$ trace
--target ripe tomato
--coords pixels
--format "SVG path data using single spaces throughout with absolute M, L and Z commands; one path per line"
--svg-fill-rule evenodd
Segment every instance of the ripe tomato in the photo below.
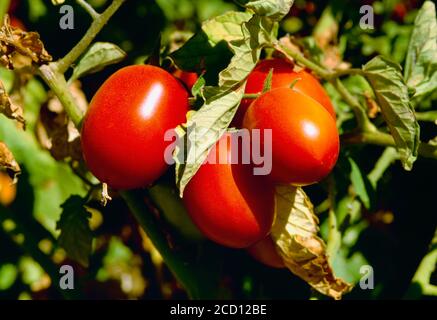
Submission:
M 126 189 L 137 188 L 149 185 L 165 172 L 167 166 L 164 157 L 165 148 L 172 142 L 164 141 L 165 132 L 174 128 L 185 121 L 188 108 L 188 93 L 183 87 L 172 75 L 160 68 L 152 66 L 139 65 L 126 67 L 116 72 L 102 85 L 93 98 L 83 123 L 82 132 L 82 146 L 84 158 L 91 172 L 99 179 L 115 189 Z
M 185 191 L 183 199 L 189 213 L 194 222 L 206 237 L 220 244 L 234 248 L 246 248 L 263 239 L 268 233 L 272 225 L 274 214 L 274 186 L 266 180 L 266 176 L 254 176 L 250 165 L 238 163 L 235 158 L 240 151 L 236 152 L 234 134 L 225 134 L 210 152 L 206 161 L 188 184 Z M 218 163 L 210 163 L 214 159 L 219 159 Z
M 15 28 L 22 29 L 20 30 L 26 31 L 26 28 L 22 21 L 14 16 L 11 16 L 10 19 L 10 25 Z
M 191 90 L 198 78 L 198 77 L 197 73 L 193 72 L 189 72 L 178 69 L 173 72 L 173 75 L 177 78 L 185 85 L 188 90 Z
M 335 111 L 328 95 L 323 87 L 317 79 L 307 71 L 303 70 L 299 72 L 295 72 L 293 69 L 293 65 L 284 59 L 275 58 L 261 61 L 255 68 L 248 77 L 246 86 L 245 93 L 261 93 L 267 76 L 272 68 L 273 72 L 271 87 L 273 89 L 283 87 L 289 88 L 292 83 L 298 79 L 300 79 L 294 84 L 293 89 L 309 96 L 317 101 L 335 118 Z M 243 99 L 234 118 L 232 125 L 237 127 L 241 127 L 244 116 L 253 99 Z
M 0 171 L 0 204 L 4 206 L 8 206 L 9 205 L 15 200 L 17 191 L 17 186 L 13 182 L 13 181 L 9 176 L 9 175 L 2 171 Z
M 245 115 L 243 126 L 249 129 L 261 129 L 261 136 L 265 129 L 272 129 L 272 171 L 270 175 L 274 181 L 282 183 L 290 183 L 296 185 L 308 185 L 318 182 L 328 174 L 335 165 L 339 152 L 339 138 L 335 120 L 317 101 L 290 88 L 277 88 L 262 95 L 252 103 Z
M 247 249 L 248 252 L 253 258 L 262 263 L 273 268 L 284 268 L 285 266 L 283 260 L 279 255 L 276 250 L 275 245 L 271 237 L 269 236 Z

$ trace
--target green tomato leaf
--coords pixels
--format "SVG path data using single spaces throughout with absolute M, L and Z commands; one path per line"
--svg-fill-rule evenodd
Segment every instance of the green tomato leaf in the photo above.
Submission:
M 295 0 L 252 0 L 245 3 L 245 7 L 249 9 L 254 11 L 257 15 L 264 16 L 268 17 L 274 20 L 279 21 L 286 15 L 287 15 L 291 8 Z
M 405 77 L 408 87 L 415 90 L 413 100 L 416 105 L 423 98 L 437 90 L 437 24 L 435 4 L 430 1 L 426 1 L 417 15 L 414 28 L 410 40 L 405 66 Z
M 89 257 L 91 252 L 93 235 L 89 224 L 89 220 L 91 216 L 90 212 L 88 212 L 84 206 L 86 201 L 82 197 L 75 195 L 73 195 L 61 206 L 63 210 L 60 219 L 57 223 L 57 227 L 61 232 L 58 240 L 60 246 L 66 250 L 68 256 L 82 265 L 87 267 L 89 263 Z
M 173 52 L 170 56 L 178 67 L 184 70 L 199 72 L 206 69 L 206 79 L 209 74 L 217 74 L 219 70 L 225 68 L 232 56 L 228 46 L 228 42 L 243 38 L 242 24 L 250 20 L 253 14 L 242 12 L 228 12 L 203 23 L 201 30 L 192 37 L 179 49 Z
M 318 225 L 319 221 L 314 212 L 313 206 L 302 188 L 298 188 L 287 185 L 281 185 L 276 188 L 276 218 L 271 231 L 271 236 L 275 243 L 278 254 L 284 259 L 284 263 L 291 272 L 304 280 L 315 289 L 323 294 L 337 299 L 341 299 L 342 295 L 350 291 L 351 286 L 341 279 L 336 278 L 329 263 L 325 243 L 318 235 L 319 229 Z
M 101 71 L 103 69 L 108 65 L 115 64 L 121 61 L 126 57 L 126 53 L 120 48 L 114 44 L 102 42 L 98 42 L 93 44 L 89 50 L 85 54 L 78 64 L 74 69 L 72 79 L 77 79 L 89 74 Z
M 361 200 L 366 208 L 369 209 L 371 203 L 369 194 L 370 192 L 371 185 L 366 176 L 362 174 L 361 170 L 357 164 L 351 157 L 348 158 L 351 168 L 350 178 L 355 191 L 355 192 Z
M 230 49 L 234 54 L 228 66 L 220 72 L 218 86 L 214 87 L 209 86 L 203 89 L 203 95 L 205 99 L 203 106 L 188 119 L 185 130 L 178 130 L 179 142 L 183 142 L 184 146 L 179 146 L 175 151 L 176 169 L 176 182 L 182 195 L 185 187 L 200 167 L 208 155 L 209 151 L 227 129 L 233 118 L 244 93 L 246 78 L 258 62 L 262 47 L 272 40 L 277 24 L 267 18 L 254 15 L 249 21 L 242 23 L 240 27 L 241 33 L 240 38 L 227 37 Z
M 363 68 L 364 72 L 367 79 L 373 88 L 377 101 L 381 108 L 382 113 L 394 138 L 401 161 L 405 170 L 411 170 L 414 162 L 417 158 L 420 135 L 420 129 L 411 104 L 409 99 L 408 88 L 403 79 L 400 65 L 389 60 L 381 56 L 377 56 L 369 62 Z
M 197 96 L 201 95 L 202 91 L 206 84 L 205 77 L 204 79 L 203 75 L 200 75 L 197 80 L 193 86 L 191 90 L 193 97 L 197 97 Z

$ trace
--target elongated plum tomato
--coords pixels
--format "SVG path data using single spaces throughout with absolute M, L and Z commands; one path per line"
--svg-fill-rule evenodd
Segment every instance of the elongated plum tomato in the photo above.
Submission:
M 91 172 L 99 179 L 115 189 L 129 189 L 143 187 L 150 184 L 163 174 L 167 167 L 164 157 L 165 150 L 172 141 L 165 141 L 164 136 L 167 130 L 172 130 L 186 120 L 186 114 L 189 108 L 188 103 L 188 94 L 184 87 L 171 75 L 162 69 L 154 66 L 139 65 L 122 68 L 107 79 L 94 96 L 84 120 L 82 130 L 82 146 L 84 158 Z
M 241 160 L 243 148 L 237 145 L 236 135 L 228 133 L 222 137 L 209 154 L 207 159 L 187 185 L 183 199 L 189 213 L 194 222 L 206 237 L 222 245 L 234 248 L 245 248 L 250 246 L 264 238 L 270 230 L 274 215 L 274 186 L 263 176 L 254 176 L 250 165 L 237 161 L 237 155 Z
M 273 268 L 284 268 L 285 266 L 283 260 L 279 255 L 276 250 L 272 238 L 269 236 L 262 240 L 247 249 L 248 252 L 253 258 L 262 263 Z
M 248 129 L 261 129 L 261 137 L 264 133 L 264 129 L 271 129 L 272 137 L 271 149 L 272 155 L 272 170 L 270 176 L 275 182 L 288 183 L 299 186 L 308 185 L 318 182 L 330 172 L 336 163 L 339 152 L 339 138 L 335 120 L 317 101 L 290 88 L 278 88 L 263 94 L 252 103 L 245 115 L 243 126 Z M 270 150 L 263 143 L 262 150 Z M 261 138 L 262 143 L 265 138 Z
M 271 69 L 273 69 L 273 73 L 271 87 L 273 89 L 283 87 L 289 88 L 295 81 L 293 88 L 297 91 L 307 95 L 316 100 L 335 118 L 335 111 L 328 95 L 323 87 L 317 79 L 311 74 L 304 70 L 296 73 L 293 69 L 293 65 L 284 59 L 275 58 L 261 61 L 250 74 L 247 81 L 245 92 L 249 94 L 261 93 L 263 89 L 265 81 Z M 237 127 L 241 127 L 243 119 L 248 107 L 253 101 L 253 99 L 243 99 L 231 124 Z
M 174 76 L 181 81 L 188 90 L 191 90 L 198 78 L 198 77 L 197 73 L 193 72 L 184 71 L 180 69 L 178 69 L 173 72 L 173 74 Z

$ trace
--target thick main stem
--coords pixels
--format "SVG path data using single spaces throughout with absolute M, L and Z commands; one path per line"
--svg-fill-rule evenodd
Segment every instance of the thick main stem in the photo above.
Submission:
M 341 137 L 342 143 L 349 144 L 369 144 L 383 146 L 388 146 L 395 147 L 396 145 L 393 137 L 389 134 L 378 131 L 374 132 L 363 132 L 346 134 Z M 420 142 L 418 153 L 423 157 L 437 159 L 437 145 L 433 145 L 428 143 Z
M 68 115 L 73 122 L 77 128 L 80 128 L 80 124 L 83 117 L 82 113 L 70 91 L 67 83 L 65 79 L 64 75 L 53 69 L 48 65 L 44 65 L 39 68 L 39 73 L 46 83 L 55 94 L 61 102 L 65 109 Z

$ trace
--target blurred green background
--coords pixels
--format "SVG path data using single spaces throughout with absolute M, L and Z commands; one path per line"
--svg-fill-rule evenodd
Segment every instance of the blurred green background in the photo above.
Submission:
M 0 140 L 7 144 L 22 168 L 18 183 L 14 187 L 3 173 L 0 180 L 0 299 L 59 299 L 67 296 L 57 286 L 60 264 L 72 264 L 76 271 L 77 288 L 68 298 L 105 299 L 125 298 L 146 299 L 187 298 L 187 294 L 175 280 L 148 238 L 140 229 L 123 201 L 117 197 L 103 209 L 97 201 L 89 205 L 92 209 L 93 251 L 88 269 L 66 258 L 66 253 L 55 244 L 58 233 L 55 227 L 62 210 L 60 206 L 71 194 L 86 195 L 86 186 L 72 171 L 69 164 L 57 161 L 40 145 L 37 136 L 40 109 L 47 99 L 47 87 L 36 77 L 20 89 L 27 125 L 26 132 L 20 129 L 11 121 L 0 115 Z M 335 273 L 353 283 L 359 282 L 361 265 L 371 265 L 375 273 L 375 290 L 363 290 L 358 286 L 344 299 L 365 299 L 436 298 L 435 290 L 428 287 L 437 285 L 435 260 L 421 261 L 427 253 L 437 225 L 437 161 L 418 159 L 412 172 L 405 172 L 397 161 L 388 167 L 373 168 L 385 150 L 371 146 L 357 146 L 344 149 L 333 176 L 336 183 L 336 214 L 342 235 L 341 248 L 338 255 L 332 258 Z M 401 64 L 404 60 L 415 16 L 423 1 L 405 0 L 365 1 L 361 0 L 306 1 L 297 0 L 291 11 L 281 24 L 280 35 L 289 33 L 297 37 L 305 48 L 322 59 L 347 62 L 359 67 L 377 54 L 385 54 Z M 161 34 L 163 54 L 173 49 L 199 29 L 202 21 L 230 10 L 243 10 L 232 1 L 220 0 L 128 0 L 96 39 L 115 43 L 128 53 L 126 61 L 82 79 L 82 89 L 89 101 L 96 90 L 108 76 L 123 65 L 143 62 L 152 54 Z M 244 251 L 223 248 L 201 239 L 188 223 L 182 209 L 173 204 L 168 208 L 161 208 L 164 212 L 163 224 L 194 252 L 212 259 L 199 259 L 211 273 L 211 296 L 223 298 L 261 299 L 326 299 L 311 290 L 307 284 L 286 270 L 271 269 L 255 261 Z M 12 16 L 20 20 L 25 28 L 39 32 L 48 52 L 56 59 L 66 54 L 87 30 L 92 19 L 73 1 L 65 1 L 74 7 L 74 30 L 59 29 L 60 10 L 48 0 L 20 0 Z M 327 183 L 305 188 L 320 212 L 321 230 L 324 240 L 328 235 L 327 213 L 324 205 Z M 373 5 L 375 15 L 375 30 L 363 30 L 358 26 L 360 5 Z M 339 127 L 343 129 L 351 127 L 351 111 L 328 87 L 339 115 Z M 369 205 L 363 205 L 351 184 L 358 175 L 364 180 Z M 423 141 L 437 136 L 437 125 L 431 122 L 425 122 L 421 124 Z M 0 68 L 0 77 L 10 91 L 18 75 Z M 322 56 L 314 44 L 318 37 L 329 40 L 328 47 L 333 56 Z M 362 92 L 363 84 L 352 77 L 347 85 L 355 93 Z M 151 190 L 151 197 L 164 197 L 175 190 L 168 188 Z M 436 95 L 419 106 L 420 110 L 436 109 Z M 100 12 L 109 4 L 107 0 L 90 0 L 91 4 Z M 388 149 L 382 158 L 390 161 L 392 152 Z M 170 182 L 174 180 L 170 172 L 161 182 Z M 328 29 L 335 33 L 335 37 L 324 34 Z

